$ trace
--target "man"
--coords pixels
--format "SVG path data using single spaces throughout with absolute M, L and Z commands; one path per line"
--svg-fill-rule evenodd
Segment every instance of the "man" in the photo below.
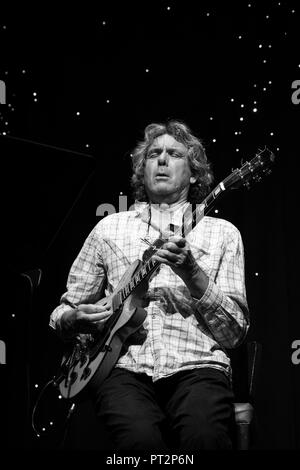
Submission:
M 157 238 L 168 238 L 167 242 L 153 254 L 153 258 L 159 262 L 159 268 L 148 281 L 146 296 L 148 307 L 141 341 L 129 341 L 110 374 L 101 385 L 97 386 L 97 372 L 89 385 L 98 417 L 105 422 L 116 451 L 167 451 L 174 448 L 183 451 L 207 449 L 231 449 L 230 429 L 233 396 L 230 384 L 230 361 L 226 350 L 235 347 L 243 341 L 249 326 L 249 321 L 244 279 L 244 260 L 242 240 L 239 231 L 230 223 L 224 220 L 205 216 L 188 234 L 180 232 L 184 215 L 192 203 L 200 203 L 208 192 L 213 176 L 202 144 L 185 124 L 171 120 L 165 124 L 150 124 L 145 130 L 144 140 L 138 144 L 133 154 L 133 172 L 132 183 L 137 203 L 134 210 L 108 216 L 98 223 L 86 240 L 70 271 L 66 293 L 61 297 L 61 304 L 52 312 L 51 325 L 65 338 L 101 329 L 113 312 L 109 300 L 101 306 L 95 304 L 100 298 L 113 292 L 128 266 L 137 259 L 142 259 L 145 251 Z M 78 305 L 74 310 L 69 303 Z

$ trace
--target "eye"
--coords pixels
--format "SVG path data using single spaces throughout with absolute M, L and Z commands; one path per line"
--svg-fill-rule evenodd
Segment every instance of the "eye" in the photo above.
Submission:
M 158 153 L 154 151 L 148 153 L 146 158 L 148 159 L 152 159 L 157 157 Z
M 171 154 L 172 157 L 177 158 L 184 158 L 184 155 L 180 153 L 176 152 L 175 152 Z

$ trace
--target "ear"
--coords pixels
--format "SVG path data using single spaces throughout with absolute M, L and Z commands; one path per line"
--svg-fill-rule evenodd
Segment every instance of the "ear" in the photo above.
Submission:
M 197 177 L 191 176 L 190 179 L 190 183 L 193 184 L 195 183 L 197 179 L 195 178 Z

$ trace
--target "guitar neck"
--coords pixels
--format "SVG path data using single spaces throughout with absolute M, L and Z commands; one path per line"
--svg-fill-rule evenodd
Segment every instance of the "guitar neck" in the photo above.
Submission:
M 175 231 L 174 236 L 182 236 L 186 237 L 201 220 L 204 216 L 208 214 L 213 207 L 216 200 L 226 189 L 223 181 L 218 184 L 210 194 L 199 204 L 194 205 L 194 209 L 192 204 L 189 204 L 186 210 L 183 215 L 183 221 L 182 226 Z

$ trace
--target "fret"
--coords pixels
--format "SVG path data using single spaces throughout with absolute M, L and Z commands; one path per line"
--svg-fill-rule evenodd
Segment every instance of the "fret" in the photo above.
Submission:
M 216 198 L 221 191 L 221 186 L 220 188 L 219 184 L 213 192 L 214 198 Z
M 145 277 L 147 274 L 147 270 L 145 266 L 142 266 L 141 271 L 143 277 Z
M 126 296 L 123 288 L 122 290 L 121 288 L 120 292 L 121 302 L 123 303 L 126 298 Z
M 205 200 L 204 203 L 207 209 L 213 202 L 214 202 L 215 198 L 213 194 L 214 193 L 210 193 Z
M 151 270 L 151 268 L 152 270 L 155 264 L 155 261 L 154 260 L 150 258 L 148 261 L 147 265 L 149 266 L 149 273 Z

